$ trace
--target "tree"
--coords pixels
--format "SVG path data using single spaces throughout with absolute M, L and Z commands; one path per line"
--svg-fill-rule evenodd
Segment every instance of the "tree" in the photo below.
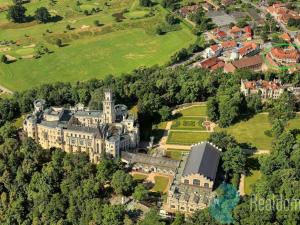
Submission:
M 277 119 L 281 120 L 284 122 L 285 122 L 295 117 L 295 115 L 296 105 L 295 107 L 296 101 L 295 97 L 292 93 L 286 92 L 284 92 L 279 98 L 273 101 L 273 104 L 271 108 L 269 113 L 269 117 L 272 122 L 276 120 Z
M 25 13 L 27 9 L 24 6 L 20 5 L 13 5 L 8 8 L 8 11 L 7 18 L 12 21 L 16 23 L 21 23 L 25 21 L 26 17 Z
M 151 0 L 139 0 L 140 7 L 141 6 L 146 7 L 151 7 L 153 4 Z
M 59 47 L 62 47 L 62 40 L 61 39 L 57 39 L 56 41 L 56 45 Z
M 180 22 L 178 18 L 173 15 L 169 13 L 170 14 L 167 14 L 165 18 L 166 22 L 170 25 L 178 24 Z
M 8 64 L 8 57 L 7 59 L 6 55 L 3 54 L 1 57 L 1 62 L 6 64 L 7 62 Z
M 177 212 L 174 220 L 171 225 L 181 225 L 185 224 L 185 218 L 184 214 L 178 213 Z
M 167 106 L 163 106 L 159 111 L 160 117 L 161 115 L 161 120 L 163 121 L 167 121 L 169 118 L 170 120 L 170 118 L 172 114 L 172 112 L 171 114 L 172 110 L 171 108 Z
M 208 139 L 208 141 L 214 144 L 218 147 L 222 149 L 223 151 L 230 147 L 237 146 L 237 142 L 234 137 L 227 133 L 228 132 L 222 131 L 220 132 L 216 132 L 212 133 Z
M 126 173 L 122 170 L 119 170 L 115 172 L 112 177 L 111 185 L 116 193 L 125 195 L 126 194 L 130 194 L 132 191 L 134 186 L 134 182 L 132 177 L 131 175 Z
M 114 160 L 103 158 L 99 164 L 97 166 L 97 178 L 100 182 L 104 184 L 111 181 L 114 173 L 120 169 L 121 169 L 118 163 Z
M 115 205 L 117 206 L 111 205 L 105 205 L 103 211 L 103 215 L 102 224 L 105 225 L 123 225 L 124 217 L 125 215 L 125 211 L 124 206 L 120 205 Z
M 95 20 L 94 23 L 94 25 L 99 27 L 101 24 L 99 20 Z
M 49 13 L 47 8 L 45 7 L 39 7 L 41 8 L 37 8 L 37 10 L 35 12 L 35 19 L 40 22 L 42 23 L 46 23 L 50 21 L 51 17 L 50 13 Z
M 216 98 L 214 97 L 210 97 L 209 99 L 208 97 L 207 106 L 207 113 L 209 120 L 216 122 L 219 118 L 218 103 Z
M 134 190 L 133 197 L 135 200 L 140 201 L 146 200 L 148 197 L 148 193 L 149 193 L 148 191 L 143 184 L 138 184 L 135 188 Z
M 273 135 L 273 136 L 277 138 L 278 137 L 283 133 L 285 125 L 284 122 L 278 119 L 276 119 L 273 123 L 271 131 Z
M 223 162 L 222 167 L 227 174 L 237 174 L 244 173 L 245 171 L 246 160 L 246 156 L 242 149 L 238 146 L 234 146 L 236 147 L 230 147 L 224 152 L 222 156 L 222 160 Z
M 158 215 L 158 211 L 155 208 L 151 208 L 149 212 L 145 214 L 145 215 L 144 219 L 140 222 L 139 221 L 139 225 L 165 225 L 165 222 L 161 221 L 161 217 Z

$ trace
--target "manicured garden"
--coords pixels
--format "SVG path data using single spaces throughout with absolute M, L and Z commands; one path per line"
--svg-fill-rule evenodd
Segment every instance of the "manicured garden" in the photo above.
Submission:
M 181 160 L 182 156 L 183 153 L 187 153 L 188 152 L 187 150 L 173 149 L 167 149 L 166 152 L 166 156 L 172 159 L 177 160 Z
M 172 122 L 171 130 L 205 130 L 205 128 L 203 125 L 204 120 L 205 122 L 205 118 L 203 117 L 180 117 Z
M 169 134 L 167 142 L 167 144 L 174 144 L 189 145 L 197 143 L 202 141 L 206 141 L 209 137 L 211 133 L 209 132 L 191 132 L 171 131 Z

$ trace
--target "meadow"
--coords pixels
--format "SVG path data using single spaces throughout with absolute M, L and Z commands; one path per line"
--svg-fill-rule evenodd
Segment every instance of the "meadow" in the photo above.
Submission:
M 165 10 L 159 5 L 149 8 L 140 7 L 137 0 L 112 0 L 108 1 L 100 0 L 81 0 L 78 7 L 72 0 L 60 1 L 51 6 L 47 0 L 33 0 L 29 3 L 23 5 L 28 9 L 27 14 L 31 16 L 37 7 L 46 6 L 52 14 L 62 16 L 61 20 L 44 24 L 39 24 L 35 21 L 21 24 L 17 24 L 7 21 L 5 12 L 0 12 L 0 35 L 2 40 L 12 40 L 18 43 L 14 45 L 4 46 L 9 48 L 2 51 L 0 45 L 0 54 L 7 54 L 17 58 L 17 62 L 6 64 L 0 63 L 0 84 L 12 90 L 24 90 L 45 83 L 60 81 L 67 82 L 83 81 L 93 78 L 102 78 L 110 74 L 120 75 L 142 66 L 162 65 L 168 61 L 170 56 L 180 49 L 194 42 L 195 38 L 187 27 L 183 25 L 178 30 L 162 35 L 155 34 L 155 26 L 163 21 L 166 14 Z M 38 59 L 29 56 L 35 56 L 41 46 L 48 48 L 50 53 L 41 55 Z M 86 16 L 82 11 L 94 8 L 99 8 L 99 12 Z M 125 12 L 123 22 L 117 22 L 113 14 Z M 58 38 L 63 41 L 64 47 L 57 47 L 55 43 Z M 94 24 L 95 20 L 99 20 L 100 26 Z M 0 5 L 10 2 L 3 0 Z M 65 29 L 69 24 L 72 29 Z

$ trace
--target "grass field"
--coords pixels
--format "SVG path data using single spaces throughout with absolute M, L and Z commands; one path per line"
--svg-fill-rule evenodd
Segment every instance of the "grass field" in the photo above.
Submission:
M 215 131 L 225 131 L 234 136 L 239 143 L 243 143 L 256 148 L 259 149 L 267 150 L 271 149 L 272 141 L 273 137 L 269 137 L 264 132 L 271 129 L 271 125 L 268 118 L 268 114 L 264 113 L 260 113 L 247 120 L 239 122 L 227 128 L 215 128 Z M 188 122 L 192 120 L 189 116 L 206 116 L 206 105 L 203 106 L 197 106 L 189 108 L 179 112 L 184 116 L 177 119 L 178 120 L 173 121 L 172 128 L 167 141 L 168 144 L 180 144 L 187 145 L 198 142 L 203 141 L 207 139 L 211 133 L 202 133 L 188 132 L 189 130 L 194 131 L 192 130 L 198 129 L 194 126 L 181 126 L 186 117 Z M 286 129 L 299 129 L 300 125 L 300 115 L 297 114 L 296 118 L 289 121 Z M 186 130 L 186 132 L 179 131 L 175 132 L 176 128 L 178 130 Z M 300 134 L 296 137 L 300 140 Z M 198 119 L 195 117 L 192 119 Z M 176 122 L 180 120 L 180 123 Z
M 269 122 L 268 118 L 268 114 L 257 114 L 252 118 L 246 121 L 243 121 L 224 129 L 220 128 L 216 131 L 224 130 L 235 137 L 239 143 L 246 143 L 250 145 L 259 149 L 270 149 L 271 147 L 272 137 L 268 137 L 264 132 L 267 130 L 271 129 L 271 125 Z
M 161 192 L 161 193 L 165 192 L 169 182 L 169 178 L 161 176 L 156 176 L 154 177 L 155 183 L 155 184 L 152 189 L 153 191 L 157 192 Z
M 90 9 L 94 6 L 99 8 L 100 12 L 87 16 L 76 6 L 76 1 L 64 0 L 52 5 L 46 0 L 33 0 L 29 3 L 24 5 L 27 9 L 27 15 L 32 15 L 37 7 L 46 6 L 53 15 L 59 15 L 64 18 L 57 22 L 52 22 L 45 24 L 39 24 L 35 21 L 21 24 L 15 24 L 6 20 L 6 12 L 0 13 L 0 39 L 17 41 L 18 45 L 8 45 L 9 49 L 2 50 L 0 45 L 0 54 L 6 54 L 16 57 L 19 61 L 9 64 L 0 64 L 0 84 L 12 90 L 23 90 L 44 83 L 59 81 L 68 81 L 72 82 L 81 81 L 93 78 L 102 78 L 109 74 L 120 75 L 142 66 L 150 66 L 156 64 L 162 65 L 168 61 L 170 56 L 180 49 L 187 46 L 195 41 L 195 37 L 188 28 L 182 25 L 180 30 L 170 32 L 164 35 L 156 35 L 154 31 L 157 24 L 163 21 L 166 13 L 159 4 L 149 9 L 139 6 L 138 0 L 111 0 L 107 5 L 105 0 L 81 0 L 80 8 Z M 38 59 L 18 59 L 35 53 L 40 45 L 47 47 L 52 53 L 43 55 Z M 126 17 L 123 22 L 116 22 L 112 14 L 121 12 L 126 9 L 129 11 L 123 15 Z M 67 46 L 59 48 L 54 44 L 59 37 Z M 94 24 L 94 20 L 99 20 L 102 26 L 97 28 Z M 151 9 L 153 15 L 149 17 L 144 17 Z M 24 46 L 32 45 L 36 47 L 25 49 Z M 0 5 L 11 1 L 1 0 Z M 73 30 L 66 30 L 67 25 L 71 26 Z M 132 17 L 141 17 L 136 20 Z
M 144 180 L 147 178 L 147 175 L 141 174 L 136 174 L 138 173 L 132 175 L 134 180 L 139 180 L 137 181 Z
M 179 132 L 171 131 L 169 134 L 167 142 L 167 144 L 177 144 L 188 145 L 196 143 L 207 140 L 211 133 L 207 132 L 193 132 L 195 133 L 187 132 Z
M 207 115 L 207 111 L 206 106 L 205 104 L 197 106 L 196 106 L 185 109 L 181 111 L 180 110 L 180 114 L 182 114 L 182 116 L 205 116 Z

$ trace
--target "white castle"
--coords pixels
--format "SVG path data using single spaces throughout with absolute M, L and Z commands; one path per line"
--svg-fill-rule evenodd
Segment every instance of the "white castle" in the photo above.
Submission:
M 90 161 L 94 163 L 98 163 L 104 154 L 113 157 L 119 157 L 122 151 L 138 147 L 139 143 L 139 127 L 134 117 L 128 114 L 127 106 L 123 105 L 115 105 L 111 90 L 104 91 L 103 111 L 97 110 L 90 110 L 81 106 L 77 106 L 73 108 L 51 107 L 45 109 L 45 100 L 36 100 L 34 103 L 34 112 L 26 117 L 23 124 L 23 129 L 27 136 L 32 138 L 38 142 L 44 149 L 55 148 L 60 148 L 67 152 L 85 152 L 89 154 Z

